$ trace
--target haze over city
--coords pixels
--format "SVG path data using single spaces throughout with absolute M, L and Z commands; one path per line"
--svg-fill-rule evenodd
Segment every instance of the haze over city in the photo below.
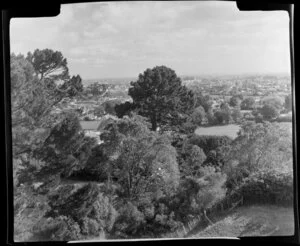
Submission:
M 264 11 L 240 12 L 236 6 L 235 2 L 221 2 L 209 1 L 205 2 L 186 1 L 182 2 L 127 2 L 67 4 L 62 6 L 60 16 L 48 18 L 26 18 L 12 19 L 10 28 L 11 36 L 11 52 L 24 54 L 37 48 L 41 49 L 48 48 L 61 51 L 68 61 L 68 66 L 71 74 L 80 74 L 83 79 L 89 79 L 111 77 L 136 77 L 147 68 L 151 68 L 157 65 L 165 65 L 175 70 L 178 75 L 227 74 L 262 73 L 290 73 L 289 38 L 289 18 L 287 13 L 282 11 L 262 12 Z

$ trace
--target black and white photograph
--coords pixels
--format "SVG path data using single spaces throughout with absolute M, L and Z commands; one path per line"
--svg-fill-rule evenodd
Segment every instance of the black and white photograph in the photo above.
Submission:
M 123 1 L 62 4 L 59 15 L 52 17 L 11 18 L 10 23 L 10 84 L 13 182 L 13 234 L 15 242 L 68 241 L 96 242 L 126 240 L 223 238 L 290 236 L 295 234 L 294 202 L 293 99 L 290 45 L 290 19 L 288 11 L 240 11 L 234 1 Z

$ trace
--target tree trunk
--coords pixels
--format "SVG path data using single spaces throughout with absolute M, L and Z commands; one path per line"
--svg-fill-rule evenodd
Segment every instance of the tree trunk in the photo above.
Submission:
M 152 131 L 156 131 L 157 127 L 157 123 L 156 116 L 155 114 L 151 117 Z
M 213 225 L 213 223 L 208 217 L 206 213 L 206 210 L 203 211 L 204 216 L 211 225 Z

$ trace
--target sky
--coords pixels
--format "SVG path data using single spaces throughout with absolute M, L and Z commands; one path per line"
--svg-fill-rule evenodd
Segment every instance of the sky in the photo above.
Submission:
M 147 1 L 143 2 L 111 2 L 68 4 L 61 6 L 61 13 L 55 17 L 31 18 L 15 18 L 11 20 L 10 31 L 11 52 L 24 55 L 37 49 L 43 49 L 47 48 L 60 51 L 67 58 L 70 75 L 79 75 L 84 79 L 127 77 L 136 77 L 148 68 L 160 65 L 171 67 L 178 75 L 220 75 L 252 73 L 290 73 L 289 36 L 289 20 L 288 13 L 283 11 L 239 11 L 234 2 L 204 1 L 190 1 L 162 2 Z

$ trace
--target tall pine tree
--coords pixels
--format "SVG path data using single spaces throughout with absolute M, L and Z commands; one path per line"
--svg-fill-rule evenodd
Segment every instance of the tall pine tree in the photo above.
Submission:
M 149 119 L 152 126 L 151 128 L 154 132 L 158 127 L 165 128 L 171 128 L 181 126 L 187 119 L 194 108 L 195 104 L 194 96 L 192 92 L 182 85 L 181 79 L 176 75 L 175 71 L 165 66 L 157 66 L 152 69 L 148 69 L 142 74 L 140 74 L 138 80 L 135 82 L 131 82 L 131 87 L 128 94 L 132 97 L 134 106 L 139 114 Z

